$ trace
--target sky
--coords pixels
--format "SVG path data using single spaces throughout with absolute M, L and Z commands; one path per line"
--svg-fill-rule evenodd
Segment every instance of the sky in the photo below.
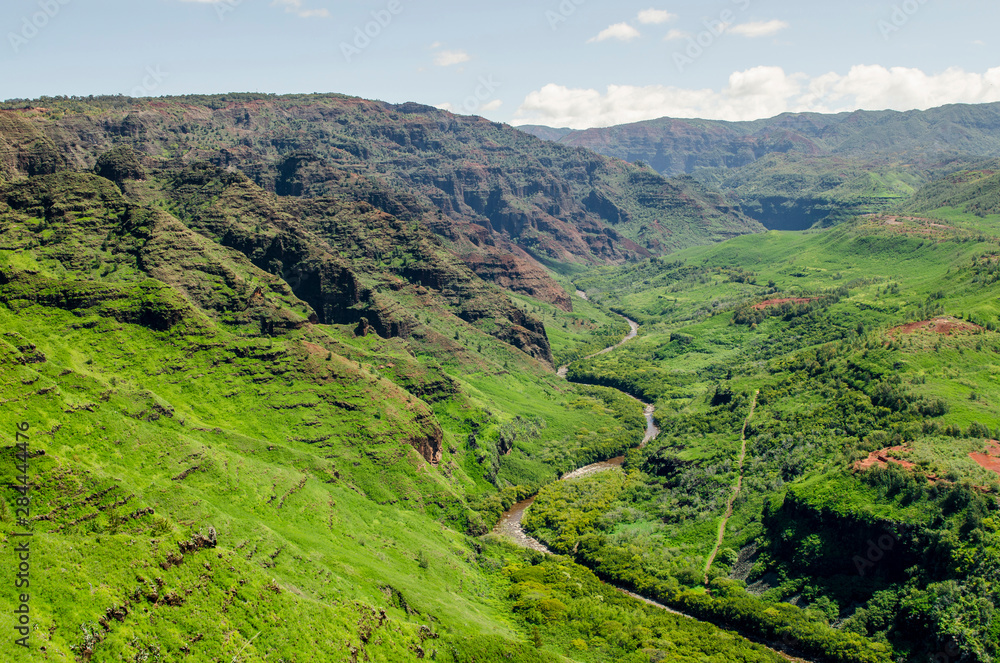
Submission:
M 333 92 L 396 103 L 412 101 L 516 125 L 533 124 L 584 129 L 664 117 L 747 120 L 771 117 L 783 112 L 924 109 L 946 104 L 1000 102 L 1000 4 L 993 0 L 844 0 L 819 2 L 780 0 L 508 0 L 501 2 L 437 0 L 4 0 L 0 9 L 0 99 L 66 95 L 117 94 L 144 96 L 238 92 L 300 93 Z

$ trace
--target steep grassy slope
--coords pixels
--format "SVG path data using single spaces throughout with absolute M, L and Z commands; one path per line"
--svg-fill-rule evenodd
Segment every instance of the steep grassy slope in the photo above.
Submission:
M 588 572 L 565 559 L 554 564 L 473 536 L 488 532 L 505 507 L 581 464 L 619 454 L 642 438 L 643 420 L 636 403 L 609 388 L 573 386 L 555 376 L 542 316 L 561 327 L 552 345 L 560 357 L 617 334 L 607 315 L 585 304 L 576 313 L 524 296 L 516 301 L 478 277 L 414 217 L 396 216 L 349 196 L 290 198 L 268 193 L 241 174 L 202 163 L 157 169 L 141 163 L 131 148 L 102 154 L 96 174 L 46 166 L 26 178 L 16 163 L 0 187 L 0 473 L 5 484 L 24 484 L 25 502 L 13 491 L 0 502 L 0 554 L 16 561 L 17 547 L 30 540 L 28 650 L 5 639 L 0 652 L 13 660 L 147 661 L 322 660 L 558 661 L 637 660 L 683 642 L 685 652 L 727 660 L 774 661 L 773 654 L 713 627 L 670 617 L 606 590 Z M 0 609 L 8 635 L 17 623 L 18 592 L 1 592 Z M 607 620 L 636 624 L 634 632 L 608 643 Z M 570 609 L 584 613 L 569 630 L 560 622 Z
M 625 229 L 639 248 L 724 237 L 728 214 L 686 181 L 666 182 L 649 170 L 553 147 L 526 176 L 529 140 L 494 125 L 409 105 L 394 107 L 338 97 L 55 101 L 44 111 L 2 111 L 3 158 L 0 172 L 0 464 L 3 483 L 25 483 L 32 502 L 0 501 L 0 552 L 9 560 L 31 529 L 30 660 L 87 660 L 582 661 L 776 661 L 776 655 L 730 632 L 660 612 L 612 591 L 574 562 L 735 631 L 823 661 L 995 660 L 1000 630 L 996 448 L 987 442 L 1000 427 L 994 358 L 1000 351 L 1000 225 L 992 214 L 993 174 L 987 164 L 919 194 L 923 213 L 867 216 L 825 232 L 759 234 L 623 267 L 581 272 L 583 265 L 628 259 Z M 662 434 L 648 449 L 631 452 L 624 470 L 545 487 L 526 523 L 565 558 L 547 559 L 484 537 L 504 509 L 582 464 L 622 454 L 642 439 L 644 420 L 635 402 L 610 386 L 656 401 Z M 512 234 L 475 210 L 476 196 L 494 191 L 532 220 L 556 199 L 586 215 Z M 625 330 L 608 306 L 644 323 L 642 336 L 610 354 L 572 364 L 568 383 L 552 369 L 620 339 Z M 439 187 L 424 161 L 431 153 L 470 158 L 460 178 Z M 0 611 L 9 630 L 19 596 L 0 591 Z M 527 194 L 536 174 L 557 188 Z M 589 291 L 591 303 L 568 295 L 577 286 Z M 615 213 L 619 236 L 600 225 Z M 507 255 L 514 238 L 532 250 Z M 531 254 L 560 272 L 544 273 Z
M 1000 477 L 990 441 L 1000 427 L 995 364 L 1000 348 L 1000 296 L 996 278 L 1000 239 L 994 220 L 961 213 L 951 206 L 935 217 L 885 215 L 862 218 L 825 231 L 755 235 L 618 270 L 602 270 L 575 280 L 594 299 L 644 323 L 642 336 L 611 354 L 572 364 L 569 378 L 615 386 L 656 403 L 661 435 L 648 449 L 630 454 L 624 470 L 544 488 L 525 524 L 549 545 L 615 579 L 683 609 L 753 633 L 765 633 L 814 659 L 836 661 L 945 658 L 958 661 L 994 661 L 1000 652 L 998 501 Z M 724 545 L 708 571 L 708 595 L 702 577 L 721 527 Z M 989 199 L 988 186 L 973 195 L 955 197 L 956 203 Z M 747 434 L 746 460 L 740 467 L 741 429 Z M 969 174 L 970 182 L 988 182 L 991 174 Z M 729 500 L 734 498 L 732 518 L 723 520 Z
M 982 164 L 977 164 L 975 168 L 958 171 L 923 188 L 903 207 L 904 211 L 929 214 L 955 220 L 960 223 L 964 221 L 978 227 L 988 224 L 990 219 L 1000 215 L 1000 178 L 997 174 L 998 161 L 992 161 Z M 977 219 L 969 219 L 967 215 L 974 215 Z

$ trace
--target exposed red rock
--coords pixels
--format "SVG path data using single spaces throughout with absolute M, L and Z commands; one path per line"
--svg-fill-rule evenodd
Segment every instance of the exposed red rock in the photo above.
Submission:
M 912 451 L 909 447 L 902 445 L 871 452 L 867 459 L 856 462 L 853 466 L 854 470 L 862 471 L 867 470 L 877 465 L 884 467 L 891 463 L 896 464 L 908 469 L 916 468 L 916 464 L 909 461 L 894 458 L 892 454 Z
M 990 440 L 987 444 L 987 453 L 975 452 L 969 454 L 970 457 L 983 468 L 1000 475 L 1000 443 L 996 440 Z
M 910 323 L 896 327 L 890 330 L 890 335 L 901 334 L 905 335 L 920 332 L 928 332 L 951 336 L 963 332 L 969 332 L 978 333 L 984 331 L 984 328 L 978 325 L 962 321 L 949 317 L 941 317 L 936 319 Z

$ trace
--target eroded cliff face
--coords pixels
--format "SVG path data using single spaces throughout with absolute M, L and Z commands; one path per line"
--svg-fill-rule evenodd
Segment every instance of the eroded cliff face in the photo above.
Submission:
M 586 151 L 549 144 L 506 126 L 471 117 L 461 117 L 416 104 L 391 105 L 335 95 L 285 97 L 238 95 L 227 98 L 192 97 L 151 100 L 99 99 L 75 102 L 67 109 L 0 111 L 0 132 L 9 147 L 0 175 L 52 172 L 60 168 L 92 169 L 101 155 L 125 144 L 139 156 L 150 175 L 200 162 L 243 173 L 263 190 L 291 200 L 330 199 L 367 204 L 407 223 L 419 221 L 480 276 L 514 292 L 529 294 L 568 310 L 570 299 L 539 263 L 615 264 L 714 239 L 715 227 L 735 234 L 759 230 L 735 208 L 719 209 L 712 202 L 683 211 L 638 200 L 666 180 L 629 182 L 639 168 Z M 690 190 L 691 197 L 704 203 L 702 192 Z
M 421 171 L 408 176 L 408 181 L 425 193 L 447 219 L 469 219 L 489 233 L 549 260 L 597 264 L 621 262 L 629 258 L 648 257 L 648 253 L 636 244 L 625 239 L 608 224 L 608 219 L 576 198 L 569 184 L 560 181 L 544 168 L 527 168 L 512 173 L 503 169 L 465 165 L 448 167 L 443 172 L 429 173 Z M 626 214 L 619 211 L 606 216 L 620 222 Z M 607 200 L 607 209 L 617 209 Z
M 282 198 L 264 191 L 243 175 L 206 165 L 196 165 L 170 173 L 163 190 L 175 202 L 177 214 L 193 229 L 245 254 L 256 266 L 286 281 L 296 296 L 308 304 L 321 324 L 357 325 L 364 318 L 366 326 L 384 338 L 409 338 L 420 325 L 413 308 L 398 303 L 397 294 L 417 294 L 473 325 L 489 328 L 489 333 L 541 361 L 552 363 L 551 352 L 543 324 L 525 315 L 500 289 L 489 285 L 425 228 L 419 217 L 397 218 L 365 202 L 344 201 L 330 196 L 308 199 Z M 541 292 L 551 279 L 538 278 L 521 285 Z M 531 264 L 522 260 L 525 272 Z
M 521 257 L 518 253 L 524 253 L 519 247 L 512 247 L 512 253 L 491 252 L 487 253 L 472 252 L 459 255 L 472 271 L 482 278 L 512 292 L 522 293 L 543 301 L 551 303 L 563 310 L 568 312 L 572 311 L 572 303 L 569 296 L 562 287 L 555 283 L 539 265 L 528 257 Z
M 543 264 L 615 264 L 688 245 L 759 229 L 738 213 L 688 184 L 672 184 L 652 172 L 583 150 L 556 146 L 480 118 L 460 117 L 411 103 L 397 106 L 332 95 L 251 98 L 244 94 L 231 99 L 201 97 L 149 100 L 101 99 L 69 102 L 65 108 L 0 111 L 0 139 L 6 149 L 0 177 L 15 178 L 48 172 L 96 170 L 112 177 L 129 196 L 141 201 L 167 201 L 171 212 L 194 233 L 241 252 L 259 269 L 283 281 L 309 310 L 305 318 L 327 323 L 356 325 L 363 317 L 379 336 L 408 338 L 420 324 L 398 297 L 422 286 L 455 315 L 546 363 L 552 360 L 543 325 L 521 313 L 499 289 L 526 294 L 569 311 L 573 303 Z M 302 322 L 260 312 L 248 306 L 244 319 L 260 313 L 265 331 L 280 330 Z M 185 271 L 161 260 L 158 269 L 182 281 Z M 192 287 L 191 297 L 207 295 Z
M 67 273 L 92 271 L 95 261 L 105 265 L 103 276 L 113 276 L 119 271 L 138 274 L 142 280 L 131 284 L 120 278 L 69 281 L 32 270 L 9 271 L 3 278 L 10 296 L 70 310 L 91 310 L 105 317 L 167 331 L 180 323 L 204 327 L 206 317 L 257 332 L 280 334 L 316 320 L 315 315 L 282 279 L 255 267 L 250 261 L 191 230 L 168 213 L 131 203 L 113 183 L 94 174 L 65 172 L 19 180 L 0 189 L 0 212 L 10 225 L 3 237 L 7 250 L 30 250 L 46 264 L 57 264 Z
M 429 464 L 441 462 L 443 430 L 428 403 L 458 395 L 458 385 L 438 368 L 412 357 L 403 341 L 379 341 L 377 345 L 396 343 L 394 358 L 374 372 L 330 349 L 331 337 L 313 329 L 315 323 L 360 320 L 366 323 L 359 333 L 377 332 L 382 338 L 407 337 L 420 323 L 390 296 L 394 288 L 420 288 L 442 314 L 448 315 L 446 296 L 467 297 L 476 304 L 453 309 L 473 323 L 491 314 L 499 321 L 497 334 L 534 357 L 550 359 L 543 327 L 511 304 L 503 293 L 481 281 L 458 262 L 449 270 L 449 253 L 430 243 L 422 254 L 443 290 L 435 293 L 368 265 L 307 228 L 309 218 L 320 228 L 324 224 L 305 214 L 297 220 L 283 211 L 279 200 L 256 187 L 243 176 L 204 166 L 173 173 L 172 179 L 137 183 L 136 193 L 153 184 L 177 194 L 176 217 L 163 210 L 142 205 L 105 177 L 68 171 L 32 176 L 0 184 L 0 233 L 5 251 L 32 256 L 26 267 L 11 262 L 0 268 L 0 304 L 14 311 L 52 309 L 71 312 L 80 322 L 71 327 L 117 331 L 120 325 L 136 325 L 164 334 L 165 345 L 190 343 L 189 352 L 212 349 L 211 366 L 240 362 L 265 384 L 289 373 L 313 386 L 305 391 L 281 393 L 292 401 L 274 407 L 307 408 L 317 413 L 300 442 L 322 446 L 334 438 L 318 430 L 332 413 L 360 413 L 361 405 L 342 398 L 345 385 L 367 385 L 353 390 L 390 405 L 380 419 L 387 424 L 360 431 L 367 442 L 385 448 L 402 443 L 413 447 Z M 337 212 L 358 233 L 363 218 L 369 231 L 416 253 L 431 235 L 392 236 L 401 226 L 396 219 L 376 210 L 367 215 L 347 206 Z M 173 416 L 172 406 L 143 391 L 135 415 L 147 420 Z M 45 363 L 48 359 L 27 341 L 20 343 L 20 363 Z M 288 344 L 259 341 L 268 337 L 284 337 Z M 360 242 L 377 253 L 383 244 Z M 180 363 L 167 371 L 183 372 Z M 191 342 L 200 335 L 207 343 Z
M 50 174 L 66 166 L 65 149 L 55 143 L 43 130 L 47 109 L 27 109 L 22 112 L 0 110 L 0 179 L 14 177 L 20 175 L 26 176 Z
M 410 443 L 429 464 L 437 465 L 441 460 L 442 456 L 443 432 L 438 422 L 431 413 L 420 415 L 415 421 L 419 428 L 419 433 L 410 439 Z

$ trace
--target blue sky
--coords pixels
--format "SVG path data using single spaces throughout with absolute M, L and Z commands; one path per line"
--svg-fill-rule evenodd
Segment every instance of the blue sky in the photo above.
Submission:
M 667 116 L 741 120 L 772 116 L 783 111 L 927 108 L 947 103 L 1000 101 L 1000 51 L 995 34 L 1000 21 L 1000 4 L 992 0 L 844 0 L 820 3 L 780 0 L 509 0 L 498 2 L 431 0 L 6 0 L 0 8 L 4 44 L 0 45 L 0 98 L 33 98 L 43 95 L 128 94 L 142 96 L 239 91 L 276 92 L 338 92 L 393 102 L 416 101 L 515 124 L 535 123 L 582 128 Z

